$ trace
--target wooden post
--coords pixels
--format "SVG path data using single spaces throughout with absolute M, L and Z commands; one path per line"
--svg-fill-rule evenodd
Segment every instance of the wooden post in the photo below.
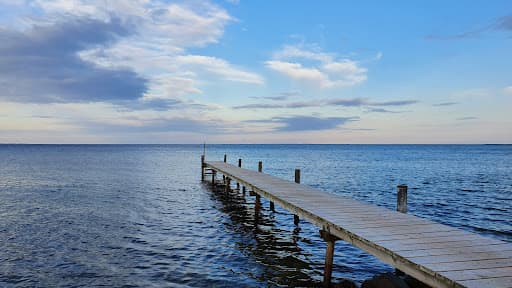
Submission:
M 205 159 L 205 155 L 203 155 L 205 154 L 201 155 L 201 181 L 204 181 L 205 173 L 204 169 L 205 167 L 205 163 L 204 165 Z
M 397 211 L 403 213 L 407 213 L 407 194 L 408 186 L 403 184 L 397 186 Z M 405 275 L 401 270 L 397 269 L 395 269 L 395 274 L 399 276 L 401 276 Z
M 225 164 L 227 161 L 227 156 L 228 155 L 224 154 L 224 159 L 223 160 Z M 226 178 L 224 174 L 223 177 L 223 183 L 226 184 Z
M 261 202 L 260 198 L 261 198 L 259 194 L 256 194 L 255 197 L 255 215 L 257 220 L 259 216 L 259 212 L 261 207 Z M 258 172 L 262 173 L 262 161 L 259 161 L 258 164 Z
M 397 193 L 397 211 L 401 212 L 402 213 L 407 213 L 407 194 L 408 186 L 406 185 L 398 185 L 397 188 L 398 192 Z
M 241 169 L 242 165 L 242 160 L 240 157 L 238 160 L 238 167 L 240 167 Z M 237 188 L 239 194 L 240 188 L 240 184 L 241 183 L 237 182 Z
M 225 186 L 226 184 L 225 188 L 225 192 L 230 192 L 230 188 L 231 180 L 230 178 L 226 177 L 226 181 Z
M 300 169 L 295 169 L 295 183 L 300 183 Z M 300 222 L 299 216 L 294 214 L 294 225 L 299 225 L 299 220 Z
M 216 183 L 215 184 L 216 176 L 216 172 L 214 169 L 212 172 L 212 187 L 215 187 Z
M 324 277 L 323 282 L 325 287 L 330 287 L 331 283 L 332 275 L 333 260 L 334 254 L 335 241 L 340 239 L 335 236 L 324 230 L 320 230 L 320 235 L 322 239 L 326 242 L 326 251 L 324 271 Z

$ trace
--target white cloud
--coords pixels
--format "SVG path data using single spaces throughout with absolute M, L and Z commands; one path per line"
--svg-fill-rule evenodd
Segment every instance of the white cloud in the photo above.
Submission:
M 509 95 L 512 96 L 512 86 L 509 86 L 504 88 L 504 92 Z
M 266 66 L 276 71 L 286 75 L 291 78 L 295 80 L 304 80 L 317 85 L 322 88 L 331 87 L 333 84 L 329 79 L 327 75 L 323 73 L 319 70 L 315 68 L 307 68 L 303 67 L 300 63 L 294 63 L 279 61 L 265 61 Z
M 321 88 L 327 88 L 349 86 L 353 86 L 364 82 L 367 78 L 367 68 L 361 67 L 358 62 L 346 58 L 338 59 L 335 54 L 322 52 L 317 46 L 312 46 L 304 47 L 304 45 L 293 46 L 291 45 L 285 45 L 282 49 L 274 53 L 273 59 L 265 62 L 266 66 L 295 80 L 301 81 L 304 80 Z
M 64 17 L 83 17 L 109 21 L 114 18 L 118 19 L 133 32 L 107 47 L 95 47 L 78 53 L 80 58 L 105 68 L 130 68 L 149 80 L 149 90 L 144 97 L 166 99 L 184 97 L 188 95 L 202 93 L 200 85 L 210 79 L 255 84 L 263 84 L 263 78 L 257 74 L 232 64 L 223 59 L 198 55 L 188 55 L 188 48 L 200 47 L 219 42 L 224 32 L 225 26 L 236 20 L 224 9 L 207 1 L 171 3 L 165 1 L 137 0 L 130 1 L 118 0 L 35 0 L 26 2 L 29 7 L 41 10 L 42 17 L 31 18 L 31 25 L 51 24 L 59 21 Z
M 263 78 L 259 75 L 251 72 L 246 71 L 240 68 L 235 67 L 226 61 L 215 57 L 211 57 L 198 55 L 185 55 L 183 56 L 179 56 L 175 59 L 177 63 L 185 67 L 196 67 L 222 77 L 224 79 L 229 81 L 249 83 L 256 84 L 263 84 L 264 82 Z

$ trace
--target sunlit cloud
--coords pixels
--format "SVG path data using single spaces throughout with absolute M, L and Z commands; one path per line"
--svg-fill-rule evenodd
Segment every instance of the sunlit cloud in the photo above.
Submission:
M 275 52 L 272 59 L 265 62 L 265 65 L 270 69 L 280 73 L 296 81 L 306 83 L 321 88 L 328 88 L 352 86 L 363 83 L 367 78 L 367 69 L 361 66 L 356 61 L 346 58 L 338 58 L 332 53 L 326 53 L 321 51 L 316 47 L 306 47 L 303 45 L 294 46 L 290 45 L 286 45 L 279 51 Z

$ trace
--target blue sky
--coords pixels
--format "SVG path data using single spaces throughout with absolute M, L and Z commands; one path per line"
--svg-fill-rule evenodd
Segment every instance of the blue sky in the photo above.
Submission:
M 63 1 L 0 0 L 0 142 L 17 143 L 233 143 L 512 143 L 512 32 L 512 6 L 509 1 L 395 1 L 391 4 L 380 1 L 178 1 L 158 1 L 144 0 L 122 1 L 78 0 Z

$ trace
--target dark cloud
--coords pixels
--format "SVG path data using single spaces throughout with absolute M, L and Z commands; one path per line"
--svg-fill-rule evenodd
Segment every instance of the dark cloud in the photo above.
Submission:
M 283 101 L 288 99 L 291 97 L 300 95 L 300 92 L 298 91 L 288 91 L 286 92 L 282 92 L 278 94 L 280 95 L 274 96 L 255 97 L 251 97 L 249 98 L 258 99 L 265 99 L 275 101 Z
M 274 131 L 285 132 L 308 131 L 313 131 L 334 129 L 341 125 L 345 124 L 352 121 L 356 121 L 359 119 L 356 117 L 330 117 L 322 118 L 324 117 L 304 116 L 291 116 L 287 117 L 275 117 L 269 120 L 250 120 L 245 122 L 258 123 L 276 123 L 282 125 L 274 129 Z
M 401 113 L 404 111 L 393 111 L 382 108 L 369 108 L 365 111 L 368 113 L 394 113 Z
M 350 107 L 354 107 L 362 106 L 367 104 L 365 99 L 361 98 L 355 98 L 351 99 L 339 99 L 329 100 L 326 102 L 328 105 L 343 106 Z
M 132 34 L 131 26 L 114 18 L 107 22 L 89 19 L 70 19 L 49 25 L 37 25 L 24 32 L 0 29 L 0 92 L 0 99 L 15 102 L 48 103 L 85 102 L 111 102 L 140 99 L 147 89 L 147 80 L 130 70 L 124 69 L 110 69 L 99 67 L 83 60 L 78 56 L 79 52 L 90 48 L 103 47 L 113 43 L 120 38 Z
M 458 118 L 455 120 L 462 121 L 470 120 L 474 120 L 478 119 L 478 117 L 474 117 L 470 116 L 471 117 L 464 117 Z
M 303 108 L 310 107 L 333 106 L 356 107 L 366 106 L 368 107 L 375 106 L 402 106 L 414 104 L 420 102 L 416 100 L 400 100 L 379 102 L 375 102 L 369 101 L 363 98 L 354 98 L 350 99 L 333 99 L 313 101 L 292 102 L 279 104 L 273 104 L 259 103 L 243 105 L 232 107 L 238 109 L 267 109 L 290 108 Z
M 439 103 L 433 104 L 431 105 L 437 107 L 446 106 L 451 106 L 459 104 L 458 102 L 442 102 L 444 103 Z
M 257 103 L 255 104 L 251 104 L 236 106 L 235 106 L 231 108 L 238 109 L 270 109 L 285 108 L 285 105 L 277 104 L 268 104 L 260 103 L 262 104 Z
M 262 97 L 263 99 L 267 99 L 277 101 L 281 101 L 286 100 L 290 97 L 285 95 L 280 95 L 278 96 L 272 96 Z
M 393 101 L 375 102 L 368 102 L 367 105 L 370 106 L 404 106 L 418 103 L 420 101 L 414 100 L 396 100 L 398 101 Z

